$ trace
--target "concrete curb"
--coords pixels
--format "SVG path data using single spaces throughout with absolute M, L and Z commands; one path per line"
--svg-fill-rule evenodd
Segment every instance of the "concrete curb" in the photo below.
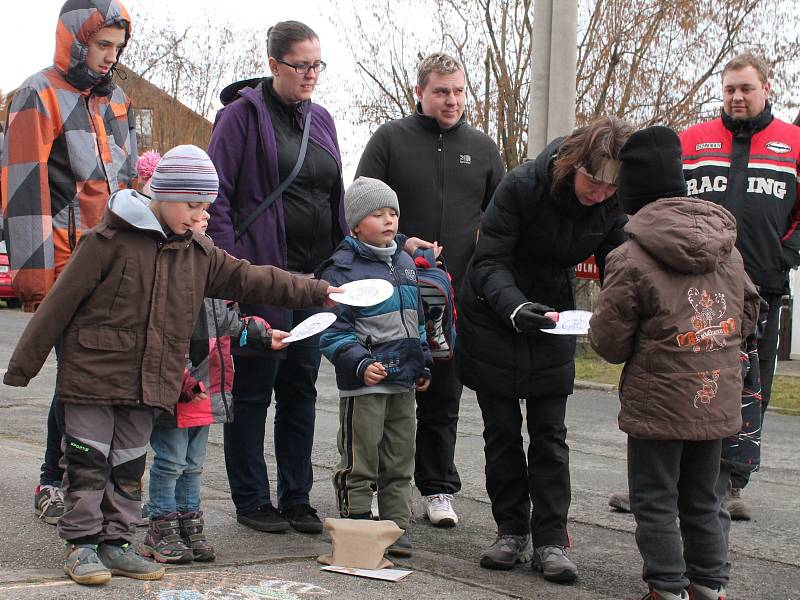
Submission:
M 617 386 L 613 384 L 605 384 L 586 380 L 582 380 L 576 379 L 574 382 L 574 388 L 579 389 L 586 389 L 590 390 L 603 391 L 607 392 L 612 393 L 617 391 Z

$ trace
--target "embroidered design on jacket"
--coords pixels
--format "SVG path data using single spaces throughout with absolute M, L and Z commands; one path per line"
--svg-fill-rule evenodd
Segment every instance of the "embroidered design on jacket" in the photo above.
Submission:
M 734 318 L 722 319 L 727 309 L 727 303 L 724 294 L 717 292 L 712 295 L 705 288 L 701 293 L 695 286 L 687 291 L 687 299 L 696 313 L 691 318 L 691 324 L 694 330 L 682 334 L 678 334 L 676 339 L 679 347 L 686 347 L 691 346 L 694 352 L 713 351 L 726 346 L 725 337 L 736 331 L 736 324 Z
M 712 371 L 699 372 L 697 374 L 701 379 L 703 383 L 701 389 L 697 391 L 694 397 L 693 404 L 695 408 L 700 408 L 698 403 L 707 404 L 711 404 L 712 400 L 716 397 L 718 386 L 717 381 L 721 372 L 718 368 Z

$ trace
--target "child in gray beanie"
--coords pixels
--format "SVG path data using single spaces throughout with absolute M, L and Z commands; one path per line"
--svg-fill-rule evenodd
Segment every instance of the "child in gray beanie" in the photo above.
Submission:
M 357 178 L 347 190 L 344 197 L 345 213 L 345 219 L 351 231 L 355 229 L 364 217 L 376 210 L 387 208 L 394 210 L 398 219 L 400 214 L 399 203 L 396 193 L 385 183 L 380 180 L 362 176 Z
M 333 479 L 340 515 L 344 518 L 371 519 L 372 487 L 377 484 L 380 519 L 393 521 L 406 532 L 387 550 L 390 555 L 411 556 L 411 545 L 407 533 L 411 518 L 411 478 L 414 462 L 415 414 L 415 390 L 425 391 L 430 384 L 432 359 L 428 349 L 424 318 L 414 262 L 403 250 L 405 236 L 397 235 L 399 210 L 397 195 L 388 185 L 377 179 L 358 177 L 345 193 L 344 200 L 346 221 L 352 232 L 320 268 L 320 276 L 339 285 L 352 281 L 367 279 L 384 279 L 395 287 L 392 297 L 375 306 L 361 307 L 338 305 L 334 310 L 338 319 L 320 338 L 322 353 L 335 365 L 340 398 L 340 426 L 337 438 L 340 457 Z

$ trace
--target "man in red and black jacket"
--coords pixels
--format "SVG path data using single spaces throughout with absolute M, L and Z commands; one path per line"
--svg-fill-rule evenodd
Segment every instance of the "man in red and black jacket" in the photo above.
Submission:
M 749 53 L 736 55 L 722 71 L 723 108 L 719 118 L 689 128 L 681 134 L 684 170 L 689 195 L 695 195 L 724 206 L 736 216 L 738 233 L 736 245 L 743 257 L 745 269 L 769 305 L 764 333 L 757 342 L 761 377 L 762 415 L 768 405 L 777 353 L 781 298 L 788 289 L 788 271 L 800 265 L 800 196 L 798 192 L 798 177 L 800 173 L 800 129 L 773 116 L 768 99 L 771 87 L 768 78 L 769 68 L 763 60 Z M 733 490 L 728 505 L 732 518 L 749 519 L 747 508 L 737 497 L 750 475 L 734 472 L 731 479 Z

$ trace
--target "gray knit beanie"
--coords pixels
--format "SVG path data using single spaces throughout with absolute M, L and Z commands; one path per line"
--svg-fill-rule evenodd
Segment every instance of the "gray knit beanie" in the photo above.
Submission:
M 356 179 L 346 191 L 344 198 L 345 218 L 351 231 L 359 224 L 361 220 L 375 210 L 387 207 L 395 209 L 399 217 L 400 212 L 398 199 L 396 194 L 387 184 L 380 180 L 361 176 Z
M 158 163 L 149 182 L 153 200 L 160 201 L 194 202 L 213 203 L 218 194 L 219 180 L 215 167 L 206 152 L 194 145 L 180 145 L 167 152 Z

